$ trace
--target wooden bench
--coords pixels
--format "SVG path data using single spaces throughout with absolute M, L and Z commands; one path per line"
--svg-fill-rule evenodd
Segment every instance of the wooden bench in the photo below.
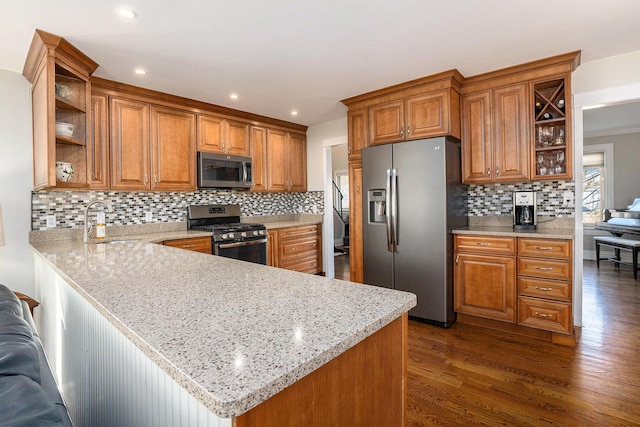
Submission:
M 621 237 L 607 236 L 594 236 L 594 238 L 596 249 L 596 254 L 597 268 L 599 268 L 599 260 L 607 260 L 613 262 L 618 268 L 620 264 L 632 265 L 633 269 L 634 279 L 637 280 L 638 264 L 638 254 L 640 251 L 640 240 L 625 239 Z M 600 246 L 602 245 L 614 248 L 615 254 L 614 258 L 600 258 Z M 627 250 L 632 252 L 632 263 L 625 262 L 621 261 L 620 250 Z

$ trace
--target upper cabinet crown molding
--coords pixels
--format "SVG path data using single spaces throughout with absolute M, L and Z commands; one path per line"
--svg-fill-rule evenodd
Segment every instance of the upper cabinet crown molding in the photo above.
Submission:
M 252 125 L 296 131 L 302 133 L 306 133 L 308 126 L 298 124 L 243 111 L 220 106 L 178 96 L 156 91 L 97 77 L 91 77 L 92 87 L 102 93 L 119 96 L 125 93 L 127 98 L 140 100 L 158 105 L 173 107 L 179 106 L 179 108 L 200 114 L 212 114 L 221 118 L 247 122 Z
M 75 47 L 63 38 L 36 28 L 23 70 L 23 74 L 32 85 L 42 66 L 41 61 L 46 56 L 50 56 L 65 63 L 73 73 L 88 79 L 98 67 L 98 64 Z
M 581 51 L 575 51 L 517 65 L 481 74 L 465 78 L 460 89 L 460 94 L 465 94 L 526 81 L 548 77 L 572 72 L 580 65 Z

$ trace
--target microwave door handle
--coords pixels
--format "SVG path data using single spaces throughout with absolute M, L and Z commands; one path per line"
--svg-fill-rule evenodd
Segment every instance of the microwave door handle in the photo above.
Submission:
M 226 244 L 218 244 L 217 246 L 221 249 L 235 248 L 236 247 L 249 246 L 267 243 L 268 239 L 266 238 L 264 239 L 247 241 L 243 242 L 232 243 Z
M 247 175 L 248 175 L 247 171 L 247 167 L 246 162 L 242 162 L 243 170 L 243 176 L 242 181 L 246 183 L 247 181 Z
M 392 227 L 391 208 L 392 204 L 391 185 L 391 169 L 387 169 L 386 186 L 385 217 L 386 226 L 387 244 L 387 248 L 388 252 L 393 252 L 392 241 Z

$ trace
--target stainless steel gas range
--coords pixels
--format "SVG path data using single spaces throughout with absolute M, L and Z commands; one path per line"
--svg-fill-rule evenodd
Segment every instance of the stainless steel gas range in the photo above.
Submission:
M 192 205 L 187 208 L 187 229 L 210 231 L 212 235 L 212 254 L 221 256 L 266 265 L 268 236 L 265 225 L 259 224 L 240 223 L 240 205 L 230 204 L 226 205 Z

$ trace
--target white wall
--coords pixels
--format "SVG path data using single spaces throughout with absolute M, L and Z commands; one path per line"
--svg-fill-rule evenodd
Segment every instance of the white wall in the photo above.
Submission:
M 345 110 L 345 116 L 342 118 L 310 126 L 307 131 L 307 181 L 308 191 L 324 191 L 323 153 L 323 142 L 326 140 L 343 137 L 346 142 L 347 132 L 347 119 Z
M 640 51 L 610 57 L 582 64 L 572 75 L 572 89 L 574 100 L 574 171 L 582 171 L 583 139 L 583 108 L 603 104 L 611 104 L 633 100 L 640 99 L 640 76 L 638 72 L 640 68 Z M 574 250 L 574 324 L 582 326 L 582 293 L 583 255 L 581 250 Z M 576 213 L 575 232 L 575 248 L 583 248 L 583 230 L 581 210 L 577 209 Z M 578 178 L 575 182 L 576 199 L 582 200 L 582 182 Z
M 0 204 L 2 208 L 6 245 L 0 248 L 0 282 L 13 290 L 33 295 L 35 291 L 32 253 L 28 244 L 28 234 L 31 228 L 32 153 L 30 85 L 22 75 L 11 71 L 0 70 L 0 143 Z

